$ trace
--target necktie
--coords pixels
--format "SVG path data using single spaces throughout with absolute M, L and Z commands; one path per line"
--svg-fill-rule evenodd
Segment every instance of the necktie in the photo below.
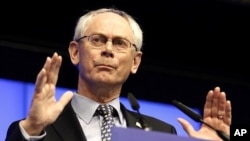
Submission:
M 111 139 L 111 128 L 113 125 L 114 124 L 113 119 L 112 113 L 113 111 L 113 107 L 110 105 L 99 105 L 99 107 L 97 109 L 98 114 L 102 116 L 103 118 L 101 129 L 101 133 L 102 141 L 110 141 Z

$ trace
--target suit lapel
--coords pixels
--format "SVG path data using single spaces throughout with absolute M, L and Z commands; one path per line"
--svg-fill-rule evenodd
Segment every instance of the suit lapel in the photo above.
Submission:
M 139 119 L 138 114 L 132 112 L 127 109 L 126 108 L 125 106 L 121 104 L 121 109 L 125 118 L 127 123 L 127 127 L 138 128 L 142 129 L 142 127 L 139 121 Z
M 65 141 L 86 141 L 86 137 L 85 137 L 80 125 L 80 124 L 70 103 L 71 103 L 70 101 L 69 104 L 65 107 L 63 112 L 62 113 L 58 118 L 54 124 L 52 125 L 56 131 L 57 131 L 59 136 Z

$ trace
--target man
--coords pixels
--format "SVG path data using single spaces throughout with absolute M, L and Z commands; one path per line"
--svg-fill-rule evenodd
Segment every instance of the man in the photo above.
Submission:
M 18 121 L 12 123 L 8 130 L 6 140 L 8 141 L 33 140 L 56 141 L 101 141 L 101 120 L 105 119 L 95 113 L 99 105 L 109 104 L 113 106 L 116 112 L 114 119 L 115 126 L 124 127 L 131 127 L 138 128 L 138 114 L 128 110 L 120 103 L 119 98 L 122 86 L 130 74 L 135 74 L 140 64 L 142 55 L 141 49 L 142 45 L 142 32 L 139 26 L 132 17 L 122 11 L 111 9 L 98 9 L 100 10 L 91 11 L 80 18 L 76 27 L 73 41 L 70 42 L 68 49 L 71 61 L 79 69 L 77 92 L 65 92 L 58 102 L 55 99 L 55 89 L 58 77 L 59 70 L 62 62 L 62 57 L 55 52 L 52 57 L 48 57 L 43 67 L 37 76 L 34 93 L 29 113 L 25 119 Z M 220 91 L 219 86 L 208 92 L 204 109 L 204 121 L 229 135 L 229 129 L 231 122 L 231 105 L 226 99 L 225 93 Z M 183 119 L 177 119 L 191 137 L 215 140 L 222 140 L 214 131 L 203 125 L 199 131 L 195 131 L 189 123 Z M 176 134 L 175 128 L 171 125 L 149 116 L 143 115 L 150 127 L 155 131 L 160 131 L 168 133 Z

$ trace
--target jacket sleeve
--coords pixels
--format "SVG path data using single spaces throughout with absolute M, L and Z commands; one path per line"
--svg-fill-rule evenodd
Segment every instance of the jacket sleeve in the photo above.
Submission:
M 10 126 L 8 128 L 6 136 L 5 141 L 25 141 L 25 139 L 22 135 L 21 131 L 19 127 L 19 124 L 20 120 L 18 121 L 16 121 L 10 124 Z
M 17 120 L 19 121 L 16 121 L 10 124 L 9 128 L 8 128 L 6 137 L 5 141 L 27 141 L 27 139 L 25 139 L 24 135 L 21 130 L 20 125 L 20 121 L 22 120 Z M 43 140 L 45 135 L 46 135 L 44 131 L 41 136 L 40 138 L 40 136 L 37 138 L 35 138 L 35 141 L 41 141 Z M 34 138 L 31 139 L 34 140 Z

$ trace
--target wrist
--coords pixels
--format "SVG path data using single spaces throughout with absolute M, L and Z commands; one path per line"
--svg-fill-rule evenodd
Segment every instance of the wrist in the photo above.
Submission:
M 42 132 L 44 128 L 42 124 L 38 124 L 30 121 L 27 119 L 23 120 L 20 122 L 20 123 L 23 128 L 27 133 L 28 135 L 33 136 L 39 136 Z

